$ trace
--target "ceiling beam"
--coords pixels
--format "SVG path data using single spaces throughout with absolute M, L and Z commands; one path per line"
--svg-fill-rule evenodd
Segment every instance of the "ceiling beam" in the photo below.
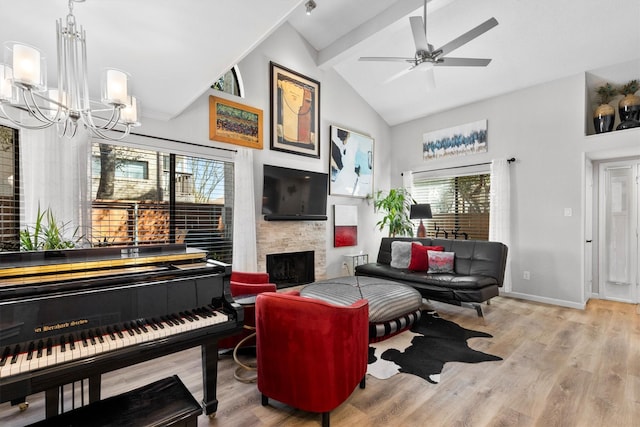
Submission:
M 424 5 L 424 0 L 401 0 L 395 2 L 389 7 L 371 19 L 363 23 L 328 46 L 318 52 L 317 61 L 318 67 L 325 69 L 334 65 L 350 54 L 357 46 L 375 34 L 397 22 L 408 15 L 415 12 Z M 430 13 L 452 2 L 454 0 L 428 0 Z M 422 16 L 422 10 L 420 10 L 420 16 Z

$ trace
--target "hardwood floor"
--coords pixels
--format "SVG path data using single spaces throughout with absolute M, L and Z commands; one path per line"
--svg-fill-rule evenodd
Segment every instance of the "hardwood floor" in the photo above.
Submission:
M 638 306 L 592 299 L 585 311 L 498 297 L 485 310 L 485 320 L 476 317 L 474 310 L 433 303 L 440 315 L 465 327 L 490 333 L 494 338 L 469 340 L 471 348 L 501 356 L 504 361 L 476 364 L 446 363 L 438 385 L 430 384 L 415 376 L 401 373 L 385 381 L 368 376 L 366 390 L 356 388 L 350 398 L 330 414 L 333 426 L 602 426 L 628 427 L 640 424 L 640 316 Z M 264 408 L 255 384 L 244 384 L 233 379 L 234 363 L 230 356 L 223 356 L 219 364 L 218 383 L 219 409 L 214 419 L 199 416 L 199 426 L 320 426 L 320 415 L 299 411 L 274 401 Z M 198 400 L 202 399 L 199 349 L 193 349 L 108 374 L 103 377 L 103 397 L 108 397 L 174 374 L 178 375 Z M 22 413 L 7 403 L 0 405 L 0 426 L 19 426 L 44 418 L 43 395 L 30 396 L 30 408 Z

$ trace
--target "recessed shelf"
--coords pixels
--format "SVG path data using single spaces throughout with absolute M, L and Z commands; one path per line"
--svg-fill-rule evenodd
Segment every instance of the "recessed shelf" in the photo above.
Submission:
M 608 83 L 618 87 L 634 79 L 640 80 L 640 59 L 627 62 L 585 72 L 585 135 L 596 135 L 595 128 L 593 122 L 593 114 L 599 103 L 596 91 L 598 87 Z M 609 104 L 613 107 L 616 112 L 613 132 L 633 131 L 639 128 L 616 131 L 615 129 L 620 122 L 618 111 L 618 104 L 623 95 L 617 95 Z M 597 134 L 601 136 L 606 134 Z M 640 94 L 640 91 L 635 93 Z

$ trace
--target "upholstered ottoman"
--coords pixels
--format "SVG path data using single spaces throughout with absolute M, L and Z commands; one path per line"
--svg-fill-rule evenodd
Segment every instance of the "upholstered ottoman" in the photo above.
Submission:
M 304 287 L 300 292 L 301 296 L 322 300 L 337 305 L 350 305 L 360 299 L 367 299 L 369 304 L 369 341 L 374 342 L 386 339 L 410 327 L 420 318 L 422 301 L 422 295 L 411 286 L 383 279 L 368 277 L 357 277 L 349 276 L 315 282 Z

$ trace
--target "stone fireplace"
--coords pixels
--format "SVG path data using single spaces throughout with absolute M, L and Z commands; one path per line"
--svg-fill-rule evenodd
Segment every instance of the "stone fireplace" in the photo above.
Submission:
M 313 273 L 315 280 L 320 280 L 326 277 L 326 245 L 327 221 L 264 221 L 261 217 L 257 222 L 256 230 L 257 244 L 257 259 L 258 271 L 267 271 L 267 255 L 306 252 L 313 251 Z

